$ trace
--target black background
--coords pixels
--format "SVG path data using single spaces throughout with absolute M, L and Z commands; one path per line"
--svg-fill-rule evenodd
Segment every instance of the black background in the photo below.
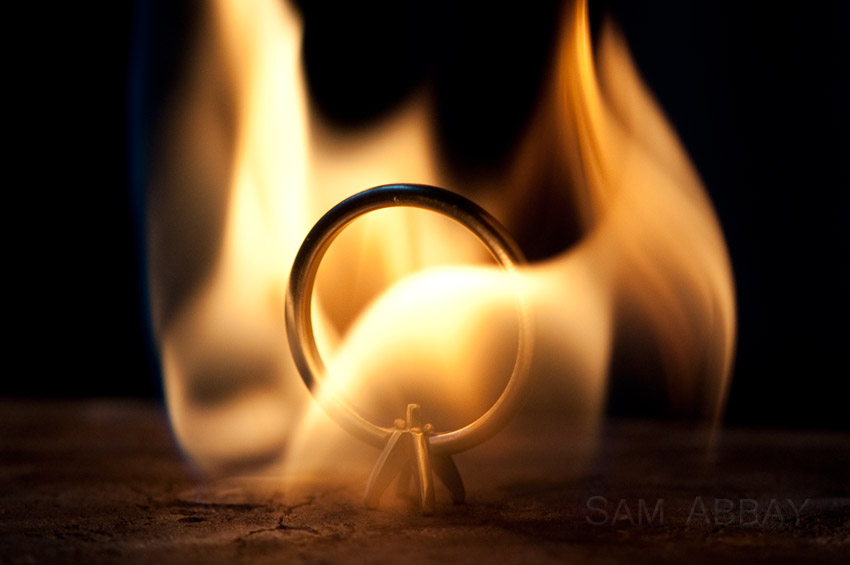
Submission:
M 738 353 L 726 421 L 732 425 L 850 428 L 845 382 L 850 374 L 846 343 L 850 205 L 848 83 L 847 15 L 840 2 L 791 5 L 763 2 L 591 1 L 594 26 L 609 12 L 622 27 L 639 68 L 682 138 L 716 206 L 733 261 L 739 313 Z M 7 340 L 1 396 L 160 396 L 159 376 L 146 317 L 141 215 L 147 147 L 161 101 L 180 63 L 193 5 L 138 2 L 9 13 L 6 40 L 8 168 L 6 184 Z M 357 10 L 304 2 L 306 67 L 313 93 L 328 117 L 351 128 L 388 110 L 421 80 L 434 80 L 448 158 L 467 171 L 490 166 L 508 151 L 534 99 L 554 31 L 555 6 L 530 2 L 497 9 L 437 2 L 398 8 L 393 3 Z M 382 98 L 333 97 L 327 94 L 353 64 L 388 84 Z M 487 124 L 488 104 L 511 107 L 497 131 Z M 329 41 L 345 39 L 349 66 L 330 58 Z M 473 63 L 494 54 L 503 64 Z

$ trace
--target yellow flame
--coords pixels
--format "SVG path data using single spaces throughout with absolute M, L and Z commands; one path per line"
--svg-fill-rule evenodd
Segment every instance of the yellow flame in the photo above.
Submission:
M 217 1 L 211 5 L 208 28 L 198 43 L 198 63 L 174 106 L 174 129 L 166 136 L 162 170 L 150 194 L 151 284 L 156 334 L 162 353 L 170 413 L 179 442 L 201 464 L 217 465 L 272 457 L 288 444 L 291 469 L 305 469 L 349 440 L 310 403 L 291 362 L 284 337 L 282 298 L 288 268 L 299 244 L 318 216 L 344 197 L 370 186 L 393 182 L 436 183 L 471 195 L 514 230 L 542 220 L 519 213 L 517 203 L 543 198 L 541 177 L 561 193 L 564 208 L 548 207 L 549 221 L 578 217 L 581 239 L 561 254 L 525 268 L 521 275 L 536 322 L 532 369 L 535 388 L 529 411 L 545 411 L 550 426 L 578 425 L 593 433 L 603 413 L 614 329 L 626 324 L 661 357 L 671 404 L 676 412 L 717 418 L 722 410 L 734 345 L 735 318 L 731 271 L 720 228 L 693 166 L 637 74 L 621 35 L 610 25 L 604 26 L 594 61 L 585 0 L 574 2 L 566 11 L 551 80 L 506 175 L 478 186 L 455 186 L 436 156 L 429 96 L 421 92 L 393 116 L 362 133 L 339 134 L 309 111 L 299 62 L 300 22 L 288 4 L 275 0 Z M 384 426 L 403 414 L 406 402 L 417 402 L 439 429 L 463 424 L 486 410 L 509 374 L 517 329 L 512 283 L 495 267 L 459 265 L 483 260 L 485 255 L 473 238 L 445 219 L 423 211 L 391 210 L 358 220 L 332 247 L 318 275 L 314 325 L 332 376 L 344 385 L 351 401 Z
M 299 383 L 293 382 L 294 368 L 284 344 L 283 291 L 291 261 L 307 228 L 318 218 L 306 199 L 307 159 L 306 99 L 297 58 L 301 33 L 299 23 L 283 2 L 216 2 L 206 5 L 204 31 L 196 47 L 196 67 L 174 105 L 173 128 L 165 141 L 164 165 L 150 192 L 151 287 L 155 330 L 161 347 L 169 412 L 180 444 L 200 463 L 210 466 L 271 458 L 279 452 L 305 400 Z

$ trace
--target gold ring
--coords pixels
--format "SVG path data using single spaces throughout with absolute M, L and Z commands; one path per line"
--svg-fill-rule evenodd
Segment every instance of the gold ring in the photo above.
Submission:
M 524 263 L 523 255 L 501 224 L 487 212 L 466 198 L 447 190 L 425 185 L 396 184 L 375 187 L 356 194 L 337 204 L 316 223 L 303 242 L 294 260 L 286 292 L 285 315 L 289 346 L 302 379 L 322 407 L 335 422 L 360 439 L 381 449 L 395 428 L 379 426 L 365 419 L 347 403 L 341 394 L 319 393 L 325 383 L 326 369 L 318 350 L 313 332 L 311 313 L 313 287 L 320 262 L 337 235 L 356 218 L 372 211 L 392 207 L 416 207 L 440 213 L 453 219 L 471 231 L 486 247 L 498 264 L 518 281 L 517 265 Z M 429 436 L 431 450 L 434 455 L 457 453 L 468 449 L 490 438 L 505 425 L 520 407 L 528 389 L 531 334 L 531 322 L 523 295 L 517 284 L 517 308 L 520 321 L 516 358 L 512 374 L 504 390 L 492 406 L 476 420 L 454 431 L 436 432 Z

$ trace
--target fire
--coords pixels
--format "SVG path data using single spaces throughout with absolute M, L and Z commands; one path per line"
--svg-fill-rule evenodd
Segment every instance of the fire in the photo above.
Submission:
M 717 420 L 723 409 L 734 346 L 735 320 L 732 274 L 721 231 L 699 178 L 672 130 L 639 77 L 620 33 L 610 24 L 604 27 L 593 54 L 585 0 L 567 6 L 551 79 L 508 171 L 501 179 L 467 187 L 456 181 L 437 158 L 428 93 L 419 93 L 393 116 L 363 133 L 337 133 L 310 110 L 299 60 L 301 35 L 299 17 L 287 3 L 274 0 L 210 2 L 193 69 L 173 105 L 173 118 L 149 198 L 150 265 L 154 328 L 161 351 L 169 411 L 178 440 L 195 461 L 210 468 L 273 459 L 285 449 L 292 469 L 308 467 L 320 449 L 333 449 L 317 435 L 335 427 L 313 405 L 292 364 L 284 333 L 283 294 L 293 256 L 308 230 L 323 212 L 353 192 L 384 183 L 411 182 L 443 186 L 470 196 L 517 233 L 538 222 L 578 217 L 580 241 L 557 255 L 525 267 L 520 275 L 535 320 L 531 410 L 544 411 L 553 426 L 579 425 L 592 435 L 603 415 L 614 330 L 626 324 L 651 337 L 652 354 L 660 356 L 673 411 Z M 384 426 L 401 415 L 408 401 L 422 404 L 424 417 L 440 429 L 461 425 L 485 411 L 511 372 L 517 330 L 513 283 L 486 261 L 486 253 L 463 229 L 442 217 L 423 211 L 392 209 L 359 219 L 334 243 L 319 272 L 314 312 L 317 337 L 332 377 L 344 386 L 351 400 Z M 566 208 L 548 207 L 549 219 L 526 217 L 521 204 L 541 197 L 541 177 L 554 179 Z

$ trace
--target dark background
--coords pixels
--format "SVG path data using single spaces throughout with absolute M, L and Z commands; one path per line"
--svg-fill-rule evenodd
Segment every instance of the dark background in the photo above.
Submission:
M 765 2 L 608 1 L 590 2 L 595 27 L 604 13 L 612 14 L 624 30 L 637 65 L 679 133 L 710 192 L 728 242 L 735 274 L 739 317 L 738 353 L 726 421 L 733 425 L 793 427 L 850 428 L 845 383 L 849 375 L 847 302 L 850 218 L 848 46 L 843 38 L 850 22 L 840 2 L 786 6 Z M 7 36 L 7 134 L 12 146 L 7 175 L 6 235 L 9 338 L 0 395 L 49 397 L 154 396 L 162 394 L 146 316 L 141 211 L 148 140 L 188 36 L 193 4 L 136 2 L 11 13 L 6 23 L 18 32 Z M 312 90 L 327 117 L 351 128 L 388 110 L 422 79 L 434 81 L 448 158 L 462 171 L 492 166 L 509 150 L 533 102 L 555 29 L 555 4 L 527 2 L 504 8 L 453 7 L 449 2 L 397 7 L 394 2 L 354 11 L 305 1 L 307 70 Z M 386 84 L 378 96 L 329 96 L 348 68 Z M 611 411 L 628 415 L 615 387 Z M 505 114 L 497 130 L 487 118 L 495 107 Z M 345 40 L 345 50 L 328 50 L 330 40 Z

